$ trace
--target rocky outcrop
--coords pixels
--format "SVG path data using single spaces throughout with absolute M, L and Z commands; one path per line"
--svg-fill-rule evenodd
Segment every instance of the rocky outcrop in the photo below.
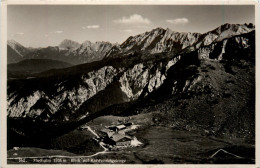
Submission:
M 73 112 L 79 108 L 81 104 L 102 90 L 103 90 L 112 82 L 113 78 L 118 72 L 117 70 L 110 66 L 106 66 L 96 71 L 91 71 L 85 74 L 82 74 L 79 80 L 76 82 L 81 84 L 68 89 L 69 82 L 67 80 L 61 81 L 56 81 L 53 85 L 53 92 L 49 93 L 42 87 L 36 88 L 36 91 L 32 91 L 26 96 L 17 99 L 17 97 L 20 94 L 16 92 L 8 92 L 8 117 L 38 117 L 42 115 L 43 112 L 48 113 L 48 117 L 58 111 L 65 106 L 66 107 Z
M 124 92 L 126 94 L 129 99 L 129 101 L 132 100 L 136 100 L 141 94 L 144 88 L 147 84 L 149 80 L 149 69 L 142 64 L 137 64 L 132 68 L 124 72 L 122 76 L 121 76 L 119 80 L 120 84 L 120 87 L 123 93 Z
M 228 47 L 232 46 L 232 48 L 236 48 L 238 52 L 240 49 L 245 50 L 251 46 L 254 45 L 254 40 L 251 34 L 251 37 L 249 37 L 239 36 L 227 39 L 224 39 L 223 41 L 206 46 L 200 47 L 198 50 L 198 55 L 199 59 L 206 59 L 210 58 L 213 59 L 222 60 L 225 54 L 227 55 L 232 54 L 233 51 L 228 48 Z M 228 54 L 227 52 L 226 54 L 226 50 L 229 50 Z M 235 54 L 234 52 L 233 55 Z

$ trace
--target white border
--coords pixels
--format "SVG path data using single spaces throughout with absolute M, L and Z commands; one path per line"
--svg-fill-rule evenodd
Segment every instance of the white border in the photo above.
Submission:
M 105 167 L 110 168 L 119 167 L 117 168 L 126 167 L 124 168 L 133 167 L 147 167 L 151 168 L 164 167 L 170 168 L 171 167 L 213 167 L 211 168 L 220 167 L 226 167 L 230 168 L 237 167 L 260 168 L 260 164 L 259 135 L 260 125 L 257 120 L 260 116 L 258 110 L 260 101 L 258 95 L 260 95 L 260 91 L 257 86 L 260 85 L 259 77 L 260 67 L 260 63 L 258 58 L 260 45 L 259 45 L 258 41 L 260 37 L 258 32 L 259 24 L 259 6 L 258 1 L 240 0 L 202 0 L 198 1 L 194 0 L 179 1 L 175 0 L 131 0 L 133 1 L 127 0 L 124 1 L 120 0 L 79 0 L 76 2 L 72 0 L 2 0 L 1 5 L 1 28 L 0 26 L 1 33 L 1 43 L 0 72 L 1 76 L 0 81 L 0 93 L 1 97 L 0 106 L 1 117 L 0 124 L 1 128 L 0 135 L 1 133 L 0 140 L 1 144 L 0 145 L 0 164 L 1 168 L 18 167 L 32 168 L 39 167 L 43 168 L 56 167 L 67 167 L 65 168 L 74 167 L 80 168 L 87 167 Z M 255 146 L 256 150 L 256 164 L 244 165 L 246 164 L 232 164 L 228 165 L 214 164 L 168 164 L 158 165 L 122 164 L 124 165 L 118 164 L 115 165 L 111 164 L 102 164 L 98 165 L 84 164 L 71 164 L 67 165 L 55 164 L 45 164 L 47 165 L 39 164 L 24 165 L 20 164 L 7 164 L 6 124 L 6 114 L 7 104 L 6 97 L 7 85 L 6 87 L 7 71 L 6 69 L 7 65 L 7 61 L 6 57 L 7 53 L 6 48 L 7 44 L 7 5 L 16 5 L 14 4 L 29 5 L 29 4 L 36 5 L 255 5 L 255 15 L 256 35 L 256 130 L 255 128 L 256 136 L 256 142 Z

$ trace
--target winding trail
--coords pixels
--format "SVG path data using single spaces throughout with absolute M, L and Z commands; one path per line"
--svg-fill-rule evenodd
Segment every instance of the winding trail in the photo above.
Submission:
M 100 138 L 99 135 L 96 134 L 94 130 L 91 129 L 91 127 L 87 126 L 87 129 L 98 138 Z
M 96 153 L 96 154 L 101 153 L 107 153 L 105 152 L 109 150 L 105 147 L 103 142 L 99 142 L 99 144 L 104 150 L 104 151 Z M 100 138 L 100 136 L 99 135 L 95 133 L 95 131 L 91 129 L 92 128 L 88 126 L 87 129 L 94 135 L 98 138 Z

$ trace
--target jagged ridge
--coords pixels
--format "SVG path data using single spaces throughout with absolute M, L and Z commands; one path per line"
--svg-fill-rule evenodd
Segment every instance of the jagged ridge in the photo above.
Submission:
M 129 37 L 128 39 L 119 46 L 117 48 L 115 47 L 108 51 L 106 55 L 107 58 L 111 57 L 115 57 L 120 54 L 126 54 L 130 53 L 134 51 L 139 51 L 151 54 L 166 52 L 168 53 L 175 54 L 179 53 L 184 50 L 185 51 L 192 51 L 198 49 L 199 47 L 209 45 L 214 42 L 218 42 L 226 38 L 229 38 L 238 35 L 250 32 L 254 30 L 254 26 L 251 24 L 229 24 L 227 23 L 211 31 L 207 32 L 203 34 L 197 33 L 183 33 L 173 31 L 168 28 L 167 29 L 159 28 L 153 29 L 152 31 L 141 34 L 134 36 Z

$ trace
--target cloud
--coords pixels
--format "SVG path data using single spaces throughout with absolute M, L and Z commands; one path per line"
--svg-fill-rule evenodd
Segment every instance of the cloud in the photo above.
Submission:
M 176 19 L 172 19 L 166 20 L 166 22 L 177 25 L 178 24 L 186 24 L 190 21 L 186 18 L 178 18 Z
M 82 27 L 82 29 L 96 29 L 100 28 L 100 25 L 89 25 L 85 27 Z
M 59 30 L 54 32 L 54 33 L 60 34 L 64 32 L 65 31 Z
M 90 25 L 86 27 L 89 29 L 97 29 L 101 27 L 98 25 Z
M 125 29 L 120 31 L 125 32 L 130 33 L 134 31 L 131 29 Z
M 147 25 L 151 23 L 151 22 L 148 18 L 144 18 L 144 17 L 138 14 L 134 14 L 128 17 L 123 16 L 121 19 L 114 20 L 114 23 L 127 24 L 147 24 Z

